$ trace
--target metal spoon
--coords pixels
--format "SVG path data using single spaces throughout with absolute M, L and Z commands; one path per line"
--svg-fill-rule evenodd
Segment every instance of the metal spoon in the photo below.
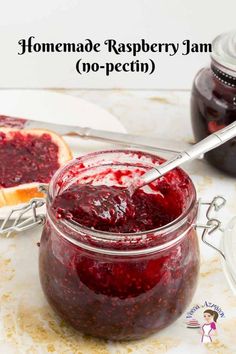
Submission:
M 188 149 L 179 153 L 173 158 L 169 160 L 157 167 L 153 168 L 143 175 L 135 179 L 132 183 L 128 188 L 131 195 L 138 189 L 150 183 L 159 178 L 168 172 L 184 163 L 192 160 L 217 147 L 218 147 L 236 136 L 236 122 L 233 123 L 218 131 L 210 135 Z
M 153 168 L 143 175 L 136 178 L 126 187 L 122 188 L 115 186 L 92 186 L 85 184 L 78 187 L 79 194 L 83 193 L 82 201 L 79 201 L 79 205 L 75 204 L 75 215 L 77 214 L 77 210 L 82 210 L 86 220 L 92 221 L 92 226 L 96 229 L 105 230 L 109 230 L 110 226 L 119 223 L 124 223 L 135 215 L 135 207 L 132 197 L 136 190 L 152 182 L 183 163 L 192 160 L 209 151 L 221 145 L 232 138 L 236 136 L 236 122 L 232 123 L 232 124 L 217 132 L 212 134 L 198 143 L 157 167 Z M 70 215 L 73 215 L 74 211 L 70 211 Z M 72 217 L 72 221 L 76 221 L 76 219 Z M 78 203 L 78 198 L 76 200 Z

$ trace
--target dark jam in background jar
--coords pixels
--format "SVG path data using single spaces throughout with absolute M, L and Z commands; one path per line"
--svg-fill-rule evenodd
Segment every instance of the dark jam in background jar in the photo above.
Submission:
M 236 120 L 236 31 L 223 34 L 216 38 L 213 42 L 212 60 L 210 68 L 205 68 L 200 71 L 195 78 L 192 89 L 191 108 L 192 125 L 195 137 L 197 141 L 202 139 Z M 219 169 L 229 174 L 236 176 L 236 137 L 218 148 L 211 151 L 206 154 L 206 159 L 213 165 Z
M 169 325 L 184 313 L 193 296 L 196 287 L 199 269 L 199 250 L 195 227 L 198 206 L 197 205 L 195 188 L 187 174 L 180 169 L 176 169 L 136 194 L 134 203 L 137 207 L 137 219 L 128 219 L 117 226 L 110 224 L 105 232 L 88 226 L 94 221 L 86 219 L 87 226 L 81 225 L 85 220 L 77 214 L 74 202 L 76 198 L 76 184 L 109 185 L 126 187 L 134 177 L 142 174 L 155 165 L 160 164 L 163 160 L 153 155 L 136 151 L 118 150 L 90 154 L 70 162 L 56 173 L 50 184 L 47 205 L 47 218 L 40 244 L 40 277 L 43 290 L 51 306 L 59 315 L 76 329 L 86 334 L 113 340 L 122 340 L 139 339 L 155 332 Z M 67 217 L 71 213 L 72 221 L 63 219 L 63 211 Z M 85 205 L 87 200 L 79 200 Z M 156 227 L 149 231 L 149 227 Z

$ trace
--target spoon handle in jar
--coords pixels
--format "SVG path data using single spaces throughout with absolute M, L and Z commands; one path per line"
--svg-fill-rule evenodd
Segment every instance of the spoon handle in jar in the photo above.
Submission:
M 152 169 L 146 173 L 137 180 L 135 182 L 134 190 L 143 186 L 153 181 L 162 176 L 173 169 L 188 161 L 192 160 L 213 149 L 223 144 L 232 138 L 236 136 L 236 122 L 233 123 L 218 131 L 210 135 L 196 144 L 190 148 L 178 154 L 172 159 L 167 161 L 159 166 Z

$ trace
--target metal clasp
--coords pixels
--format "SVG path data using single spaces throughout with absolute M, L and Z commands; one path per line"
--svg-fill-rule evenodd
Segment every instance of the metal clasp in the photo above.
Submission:
M 28 203 L 12 208 L 6 217 L 3 221 L 0 227 L 0 235 L 8 237 L 14 233 L 18 233 L 27 230 L 31 229 L 38 225 L 43 225 L 45 221 L 45 214 L 38 214 L 38 209 L 42 207 L 46 202 L 46 198 L 32 198 Z M 47 193 L 47 185 L 43 184 L 44 185 L 39 185 L 38 190 L 41 192 Z M 32 212 L 32 215 L 26 216 L 26 212 Z
M 207 223 L 204 225 L 198 224 L 197 223 L 196 228 L 203 228 L 203 232 L 202 233 L 201 238 L 204 243 L 218 252 L 225 260 L 225 256 L 223 252 L 207 240 L 207 236 L 212 234 L 218 230 L 222 231 L 221 227 L 222 223 L 219 219 L 214 217 L 213 213 L 214 213 L 218 212 L 221 208 L 225 206 L 226 202 L 225 198 L 221 196 L 215 196 L 211 202 L 199 202 L 200 205 L 204 205 L 208 206 L 206 213 Z

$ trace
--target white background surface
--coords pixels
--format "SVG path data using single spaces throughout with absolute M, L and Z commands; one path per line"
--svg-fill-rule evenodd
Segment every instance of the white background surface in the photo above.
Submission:
M 30 54 L 22 56 L 16 55 L 19 49 L 18 40 L 34 35 L 39 42 L 68 42 L 72 41 L 79 42 L 89 38 L 101 42 L 108 38 L 114 38 L 120 41 L 132 42 L 144 38 L 151 42 L 180 42 L 188 38 L 196 42 L 209 42 L 219 33 L 233 29 L 235 27 L 236 0 L 197 0 L 121 0 L 117 1 L 107 0 L 66 0 L 43 0 L 39 1 L 31 0 L 0 0 L 0 53 L 1 57 L 0 72 L 1 81 L 0 87 L 11 87 L 36 88 L 40 87 L 95 88 L 107 88 L 190 89 L 193 77 L 200 68 L 209 62 L 209 54 L 194 54 L 187 56 L 178 55 L 171 57 L 164 55 L 153 54 L 151 58 L 156 58 L 157 72 L 151 76 L 146 76 L 141 73 L 136 74 L 126 73 L 116 73 L 107 78 L 103 72 L 80 77 L 75 70 L 75 64 L 81 54 Z M 92 54 L 86 54 L 83 58 L 89 61 L 97 61 L 102 62 L 116 60 L 120 61 L 134 59 L 127 55 L 118 57 L 104 53 Z M 145 58 L 142 54 L 139 59 Z

